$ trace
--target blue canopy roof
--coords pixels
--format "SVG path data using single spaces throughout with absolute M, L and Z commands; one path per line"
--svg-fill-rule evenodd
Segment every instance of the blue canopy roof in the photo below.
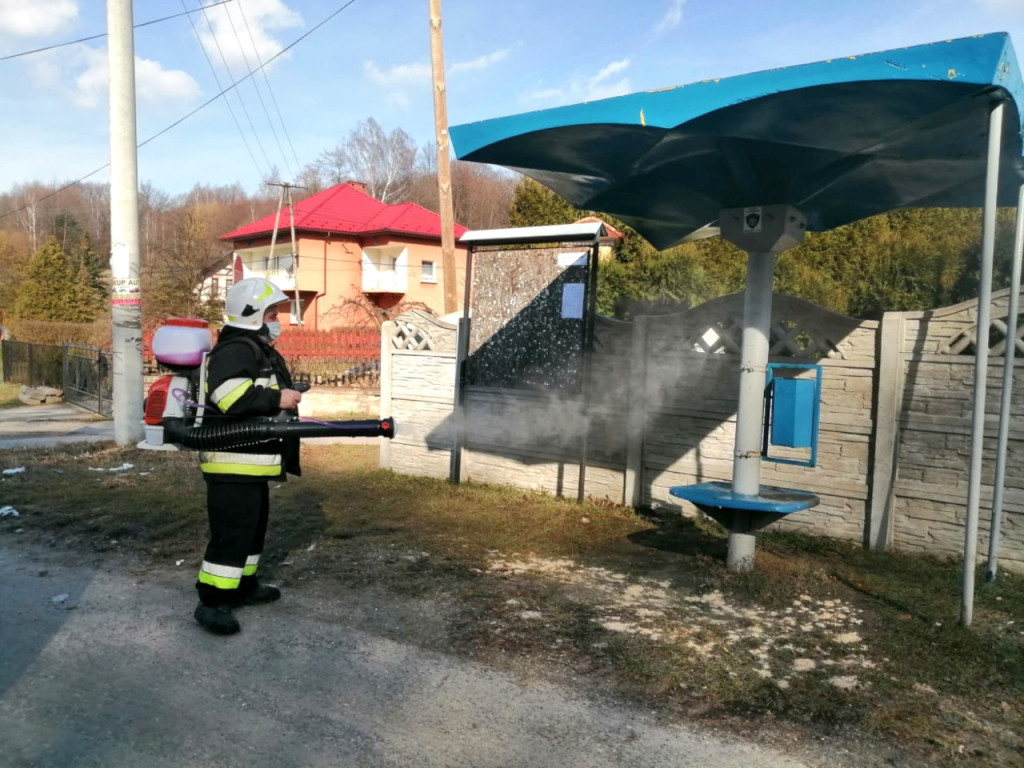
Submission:
M 983 205 L 989 113 L 994 100 L 1005 100 L 999 204 L 1016 205 L 1018 188 L 1024 181 L 1021 132 L 1024 83 L 1009 35 L 997 33 L 756 73 L 453 126 L 450 134 L 458 158 L 506 166 L 542 182 L 578 207 L 608 213 L 628 223 L 659 248 L 669 247 L 716 221 L 722 208 L 788 203 L 805 213 L 810 230 L 825 230 L 895 208 Z

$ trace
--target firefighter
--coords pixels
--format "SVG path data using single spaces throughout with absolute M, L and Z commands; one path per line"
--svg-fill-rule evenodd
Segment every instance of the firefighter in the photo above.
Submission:
M 200 451 L 199 459 L 207 489 L 207 502 L 210 536 L 196 584 L 200 602 L 193 615 L 198 622 L 213 633 L 228 635 L 239 632 L 240 626 L 233 612 L 236 607 L 269 603 L 280 599 L 280 589 L 259 582 L 257 573 L 268 522 L 270 480 L 284 480 L 286 473 L 300 475 L 298 438 L 289 438 L 226 451 Z M 290 299 L 273 283 L 261 278 L 247 278 L 235 284 L 225 295 L 225 324 L 207 360 L 204 380 L 199 383 L 205 395 L 204 424 L 216 423 L 215 419 L 241 419 L 278 416 L 283 411 L 294 412 L 303 395 L 294 389 L 283 357 L 271 345 L 280 333 L 279 306 Z

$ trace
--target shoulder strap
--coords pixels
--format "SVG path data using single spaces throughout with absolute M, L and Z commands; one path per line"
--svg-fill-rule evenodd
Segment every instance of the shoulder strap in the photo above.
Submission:
M 249 346 L 252 351 L 256 354 L 258 359 L 263 359 L 267 357 L 265 350 L 253 339 L 247 336 L 234 336 L 218 342 L 211 351 L 211 354 L 219 348 L 236 343 L 243 343 Z

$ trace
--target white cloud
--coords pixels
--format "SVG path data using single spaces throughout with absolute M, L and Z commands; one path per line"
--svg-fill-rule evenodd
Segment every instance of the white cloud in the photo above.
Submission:
M 418 63 L 397 65 L 387 70 L 382 70 L 372 61 L 364 63 L 364 71 L 369 80 L 383 90 L 385 97 L 387 101 L 401 108 L 408 107 L 411 102 L 407 89 L 411 87 L 429 88 L 432 75 L 431 65 L 427 63 Z
M 179 70 L 167 70 L 158 62 L 136 57 L 136 91 L 138 101 L 155 103 L 170 102 L 187 102 L 196 99 L 200 94 L 200 87 L 196 80 L 186 72 Z
M 472 60 L 463 62 L 455 62 L 449 70 L 453 73 L 486 69 L 506 59 L 510 53 L 510 49 L 506 48 L 484 55 Z
M 369 61 L 364 64 L 364 73 L 373 84 L 384 90 L 384 95 L 389 102 L 401 107 L 407 107 L 411 102 L 409 90 L 418 88 L 426 92 L 430 87 L 432 79 L 432 65 L 428 62 L 419 62 L 395 65 L 388 69 L 383 69 L 373 61 Z M 510 49 L 501 49 L 466 62 L 456 62 L 445 68 L 449 74 L 456 75 L 463 72 L 484 70 L 507 58 L 509 54 Z
M 671 0 L 669 7 L 665 13 L 655 26 L 654 30 L 654 34 L 658 36 L 678 26 L 682 22 L 683 10 L 686 0 Z
M 429 84 L 432 74 L 431 65 L 427 63 L 417 63 L 396 65 L 386 71 L 379 68 L 374 61 L 369 61 L 364 66 L 364 71 L 369 79 L 375 84 L 382 87 L 403 87 L 411 85 Z
M 1019 0 L 976 0 L 977 4 L 986 12 L 996 15 L 1003 15 L 1011 17 L 1024 17 L 1024 4 Z
M 36 37 L 61 31 L 70 27 L 78 19 L 78 6 L 75 0 L 0 0 L 0 33 L 18 37 Z
M 200 92 L 199 84 L 188 74 L 179 70 L 165 70 L 159 62 L 135 57 L 136 94 L 138 102 L 158 104 L 169 102 L 179 104 L 196 98 Z M 83 55 L 84 67 L 80 73 L 72 79 L 73 89 L 69 95 L 72 101 L 80 107 L 90 109 L 101 105 L 108 92 L 108 59 L 105 50 L 84 49 Z
M 228 3 L 209 8 L 194 17 L 200 41 L 211 60 L 218 67 L 227 65 L 233 81 L 264 64 L 283 50 L 284 44 L 275 38 L 273 32 L 303 26 L 303 20 L 300 14 L 290 8 L 281 0 L 246 0 L 243 8 L 241 3 Z
M 602 68 L 597 74 L 588 77 L 580 74 L 573 75 L 568 82 L 561 86 L 544 88 L 522 96 L 523 101 L 535 103 L 542 102 L 557 104 L 564 104 L 596 100 L 626 94 L 632 90 L 629 77 L 616 77 L 626 71 L 630 65 L 630 59 L 623 59 L 611 63 Z
M 106 95 L 108 88 L 108 59 L 105 50 L 100 50 L 82 47 L 81 51 L 85 64 L 84 69 L 72 81 L 74 86 L 70 95 L 73 102 L 80 107 L 90 109 L 96 107 Z

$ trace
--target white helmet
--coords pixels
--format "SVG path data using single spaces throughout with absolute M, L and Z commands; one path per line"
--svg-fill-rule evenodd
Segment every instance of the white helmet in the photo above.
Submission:
M 291 300 L 272 282 L 262 278 L 248 278 L 235 283 L 228 291 L 225 298 L 225 325 L 242 329 L 259 330 L 264 324 L 264 312 L 275 305 Z

